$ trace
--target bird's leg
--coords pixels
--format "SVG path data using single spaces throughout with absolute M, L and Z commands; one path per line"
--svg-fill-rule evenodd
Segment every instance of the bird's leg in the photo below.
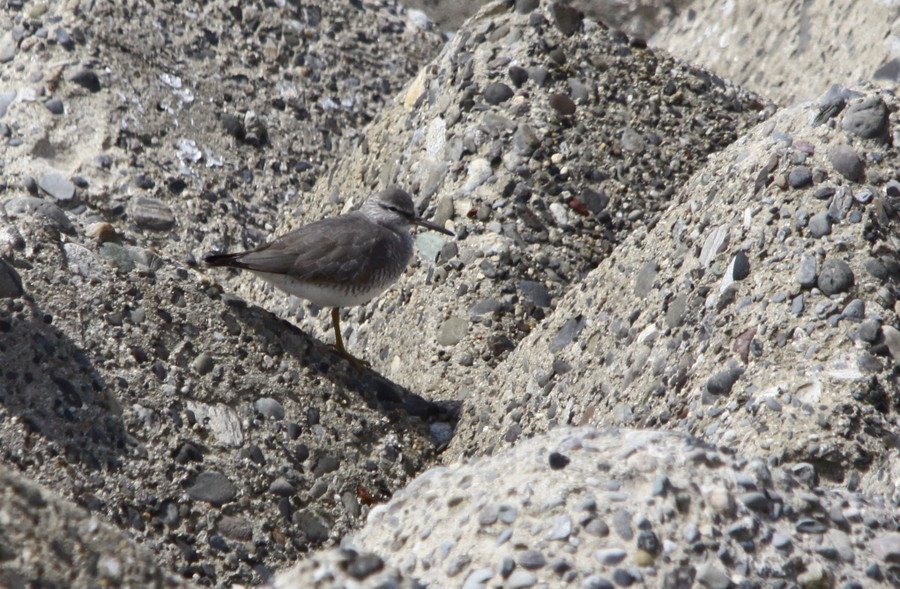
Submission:
M 367 368 L 371 366 L 369 362 L 357 358 L 351 354 L 345 349 L 340 329 L 339 312 L 339 308 L 335 306 L 332 310 L 332 318 L 335 335 L 335 349 L 338 354 L 348 360 L 357 370 L 361 370 L 363 367 Z

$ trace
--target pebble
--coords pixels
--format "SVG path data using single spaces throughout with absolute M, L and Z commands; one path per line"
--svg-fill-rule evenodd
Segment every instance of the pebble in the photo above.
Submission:
M 580 333 L 585 325 L 584 317 L 579 316 L 568 319 L 550 341 L 549 346 L 550 351 L 556 353 L 571 344 Z
M 623 587 L 627 587 L 633 584 L 638 579 L 630 571 L 622 568 L 616 568 L 612 573 L 613 580 L 616 584 Z
M 215 506 L 220 506 L 233 500 L 237 495 L 238 489 L 230 479 L 221 473 L 213 471 L 205 471 L 198 474 L 192 485 L 185 490 L 191 498 L 207 502 Z
M 567 116 L 572 115 L 576 112 L 576 105 L 574 101 L 564 94 L 559 93 L 555 93 L 550 95 L 548 100 L 551 107 L 561 115 Z
M 845 112 L 842 124 L 843 129 L 865 139 L 882 138 L 887 137 L 889 125 L 889 110 L 881 98 L 876 96 L 869 96 L 849 106 Z
M 282 404 L 274 398 L 268 397 L 263 397 L 256 400 L 254 404 L 254 408 L 267 419 L 276 420 L 284 419 L 285 415 L 285 410 Z
M 43 175 L 38 181 L 38 187 L 58 202 L 63 202 L 70 201 L 74 196 L 76 185 L 58 173 L 49 173 Z
M 580 28 L 584 17 L 584 13 L 576 7 L 560 2 L 554 2 L 551 6 L 551 10 L 554 21 L 558 29 L 566 36 L 570 36 L 576 33 Z
M 714 562 L 705 562 L 697 568 L 696 581 L 702 585 L 710 589 L 729 589 L 732 585 L 731 580 L 722 568 Z
M 706 385 L 706 390 L 710 393 L 716 395 L 725 395 L 729 394 L 733 386 L 743 373 L 743 369 L 739 367 L 729 369 L 719 372 L 708 379 Z
M 583 589 L 614 589 L 613 583 L 607 579 L 596 575 L 590 575 L 584 579 L 581 585 Z
M 167 204 L 159 200 L 151 198 L 139 196 L 132 201 L 130 208 L 130 215 L 138 226 L 146 229 L 164 231 L 172 228 L 175 224 L 175 218 L 173 212 Z
M 746 254 L 743 250 L 739 250 L 733 258 L 730 264 L 728 274 L 734 281 L 741 281 L 748 277 L 750 273 L 750 265 L 749 260 Z
M 796 189 L 805 187 L 812 184 L 812 172 L 810 168 L 806 166 L 798 166 L 791 170 L 788 176 L 788 182 L 791 187 Z
M 518 289 L 526 299 L 530 301 L 536 306 L 546 308 L 551 306 L 552 298 L 546 286 L 540 282 L 532 281 L 520 281 L 517 285 Z
M 742 494 L 738 497 L 739 501 L 754 511 L 767 512 L 769 508 L 769 500 L 765 494 L 760 492 L 749 492 Z
M 97 223 L 92 223 L 85 228 L 85 235 L 91 238 L 97 239 L 101 243 L 111 242 L 117 238 L 117 234 L 114 227 L 110 224 L 106 222 L 95 222 Z
M 11 32 L 6 32 L 0 39 L 0 63 L 6 63 L 12 61 L 15 57 L 17 46 L 16 40 L 13 37 Z
M 859 299 L 852 299 L 845 307 L 841 314 L 842 318 L 859 321 L 865 318 L 865 304 L 863 300 Z
M 346 566 L 347 573 L 352 577 L 358 580 L 362 580 L 374 573 L 384 568 L 384 562 L 382 558 L 376 554 L 365 552 L 356 555 Z
M 881 327 L 882 336 L 890 354 L 895 361 L 900 359 L 900 331 L 889 325 L 885 325 Z
M 212 371 L 214 364 L 213 358 L 208 353 L 205 352 L 198 354 L 192 363 L 192 369 L 200 375 L 205 375 Z
M 837 294 L 847 291 L 854 283 L 854 275 L 848 264 L 842 260 L 831 258 L 825 261 L 819 274 L 817 283 L 820 290 L 827 295 Z
M 493 577 L 493 571 L 488 568 L 480 568 L 472 571 L 466 578 L 462 585 L 462 589 L 483 589 L 485 583 Z
M 824 186 L 817 189 L 813 194 L 813 198 L 820 200 L 826 200 L 831 198 L 836 192 L 836 188 L 829 186 Z
M 274 494 L 285 497 L 294 495 L 297 491 L 297 488 L 289 481 L 284 477 L 278 477 L 270 484 L 269 489 Z
M 876 558 L 884 562 L 900 563 L 900 533 L 896 532 L 891 532 L 878 535 L 869 542 L 869 546 Z
M 446 346 L 455 345 L 465 337 L 468 331 L 469 323 L 466 319 L 459 317 L 451 317 L 446 320 L 439 328 L 436 336 L 436 340 L 439 345 Z
M 84 69 L 86 70 L 81 70 L 73 74 L 69 79 L 69 81 L 73 82 L 85 88 L 93 93 L 99 92 L 101 88 L 100 80 L 96 73 L 90 70 Z
M 510 78 L 514 85 L 518 88 L 522 87 L 529 79 L 528 71 L 520 66 L 513 65 L 509 67 L 508 71 Z
M 830 235 L 832 231 L 832 222 L 827 212 L 823 212 L 812 216 L 809 221 L 807 228 L 811 236 L 815 238 L 820 238 L 827 235 Z
M 493 105 L 501 104 L 514 96 L 514 92 L 508 85 L 498 82 L 492 82 L 486 86 L 483 94 L 486 102 Z
M 537 582 L 537 577 L 532 572 L 520 569 L 518 569 L 510 575 L 507 581 L 507 586 L 513 589 L 520 589 L 534 586 Z
M 634 532 L 632 528 L 631 515 L 627 510 L 619 509 L 612 513 L 612 527 L 621 538 L 626 541 L 632 540 L 634 536 Z
M 817 284 L 817 262 L 815 257 L 810 255 L 804 254 L 801 258 L 799 267 L 796 276 L 798 283 L 805 288 L 811 288 Z
M 65 110 L 62 100 L 56 98 L 52 98 L 44 102 L 44 105 L 47 110 L 53 114 L 58 115 L 64 114 Z
M 517 562 L 519 565 L 527 569 L 538 569 L 544 567 L 546 564 L 546 558 L 542 552 L 538 550 L 530 549 L 522 552 L 518 555 Z
M 864 163 L 853 148 L 847 145 L 839 145 L 829 151 L 829 160 L 836 171 L 849 180 L 854 181 L 859 181 L 862 177 L 864 170 Z
M 18 298 L 24 294 L 21 278 L 15 268 L 8 263 L 2 258 L 0 258 L 0 298 Z
M 594 557 L 601 563 L 608 566 L 616 565 L 626 558 L 627 552 L 624 550 L 617 548 L 609 548 L 607 549 L 601 549 L 594 552 Z

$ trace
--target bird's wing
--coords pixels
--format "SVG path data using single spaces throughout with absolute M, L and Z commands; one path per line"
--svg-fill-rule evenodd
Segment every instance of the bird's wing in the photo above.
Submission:
M 297 279 L 315 283 L 336 284 L 354 283 L 376 271 L 377 261 L 395 249 L 401 239 L 396 233 L 361 218 L 354 218 L 351 223 L 345 218 L 338 217 L 321 220 L 284 235 L 270 243 L 240 255 L 235 265 L 242 268 L 266 273 L 287 274 Z M 362 255 L 349 255 L 354 250 Z M 355 225 L 361 228 L 357 231 L 352 231 Z

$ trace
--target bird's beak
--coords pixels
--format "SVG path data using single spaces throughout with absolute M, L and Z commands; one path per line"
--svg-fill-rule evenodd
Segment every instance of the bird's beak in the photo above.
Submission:
M 455 236 L 454 233 L 436 224 L 426 220 L 419 218 L 417 218 L 412 221 L 414 225 L 418 225 L 450 236 Z

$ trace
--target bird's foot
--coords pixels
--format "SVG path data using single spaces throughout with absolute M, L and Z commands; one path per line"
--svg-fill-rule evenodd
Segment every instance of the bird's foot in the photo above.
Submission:
M 370 369 L 372 364 L 367 361 L 360 359 L 354 356 L 343 347 L 333 346 L 334 349 L 337 354 L 348 361 L 359 373 L 365 369 Z

